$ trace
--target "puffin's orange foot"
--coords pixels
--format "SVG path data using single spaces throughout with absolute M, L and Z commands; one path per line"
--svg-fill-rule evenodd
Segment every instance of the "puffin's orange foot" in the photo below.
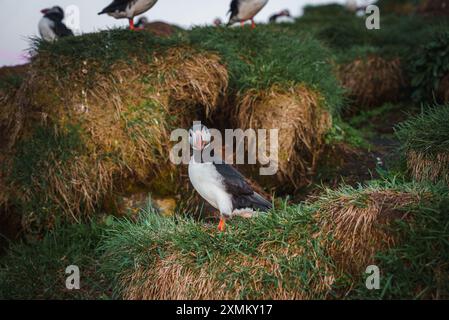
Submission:
M 221 232 L 223 232 L 225 229 L 225 220 L 222 216 L 220 219 L 220 221 L 218 226 L 218 230 Z
M 252 23 L 251 28 L 254 29 L 255 29 L 256 25 L 253 19 L 251 19 Z

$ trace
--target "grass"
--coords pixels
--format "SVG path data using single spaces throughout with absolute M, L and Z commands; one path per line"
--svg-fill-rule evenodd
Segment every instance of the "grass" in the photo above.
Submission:
M 161 217 L 149 203 L 136 220 L 113 218 L 103 222 L 58 227 L 44 236 L 41 240 L 12 244 L 6 256 L 0 258 L 0 299 L 94 299 L 188 298 L 274 299 L 309 298 L 318 299 L 447 298 L 449 294 L 448 279 L 449 273 L 449 232 L 448 215 L 449 193 L 447 186 L 409 183 L 393 179 L 382 181 L 374 181 L 365 186 L 352 187 L 344 186 L 335 190 L 326 189 L 312 201 L 295 205 L 282 201 L 269 213 L 250 220 L 236 218 L 229 222 L 226 233 L 217 233 L 215 226 L 183 216 Z M 381 273 L 381 290 L 369 291 L 364 286 L 364 271 L 367 263 L 379 266 Z M 69 265 L 78 265 L 81 271 L 81 291 L 70 291 L 65 288 L 65 268 Z M 341 231 L 354 227 L 355 247 L 348 236 L 341 238 Z M 357 235 L 358 230 L 367 230 L 364 238 Z M 360 221 L 346 220 L 354 213 Z
M 449 299 L 449 293 L 449 218 L 449 201 L 447 189 L 444 185 L 440 185 L 435 188 L 440 188 L 440 199 L 436 198 L 433 206 L 421 205 L 418 210 L 419 214 L 415 214 L 413 223 L 397 223 L 396 232 L 404 235 L 402 243 L 392 248 L 377 253 L 376 258 L 381 269 L 381 290 L 367 290 L 363 284 L 357 285 L 349 298 L 362 299 Z
M 406 151 L 412 150 L 427 155 L 435 155 L 441 153 L 449 153 L 449 124 L 447 120 L 449 116 L 449 105 L 438 106 L 423 108 L 421 114 L 414 116 L 397 126 L 397 135 L 402 145 L 403 150 Z
M 230 296 L 243 299 L 252 298 L 274 297 L 281 285 L 285 290 L 297 290 L 307 294 L 307 290 L 304 286 L 311 286 L 313 282 L 325 274 L 324 266 L 318 268 L 311 260 L 314 255 L 324 256 L 318 245 L 320 240 L 311 238 L 312 233 L 318 231 L 311 222 L 312 213 L 303 206 L 288 206 L 284 203 L 277 211 L 253 220 L 235 220 L 229 225 L 226 233 L 220 234 L 215 231 L 215 226 L 205 226 L 188 218 L 167 219 L 153 214 L 150 209 L 145 210 L 137 224 L 129 221 L 119 221 L 107 232 L 101 248 L 105 253 L 104 273 L 117 275 L 115 292 L 118 296 L 127 294 L 144 279 L 139 279 L 132 283 L 128 283 L 122 279 L 140 268 L 150 271 L 159 272 L 154 266 L 158 260 L 175 255 L 178 263 L 195 274 L 201 274 L 201 270 L 208 270 L 210 284 L 218 282 L 217 292 L 207 298 Z M 279 264 L 279 269 L 264 268 L 263 261 Z M 143 296 L 151 288 L 141 287 Z M 262 247 L 267 251 L 261 261 Z M 172 283 L 174 291 L 180 283 Z M 299 255 L 298 247 L 305 247 Z M 183 277 L 175 281 L 183 282 Z M 206 288 L 196 288 L 200 291 Z
M 7 254 L 0 259 L 0 299 L 108 299 L 110 294 L 109 285 L 104 276 L 99 271 L 101 262 L 95 254 L 95 250 L 102 233 L 102 225 L 93 222 L 89 224 L 76 224 L 68 226 L 61 225 L 53 231 L 47 233 L 40 241 L 23 242 L 12 244 Z M 65 285 L 66 277 L 65 270 L 68 265 L 77 265 L 80 270 L 80 290 L 68 290 Z
M 87 72 L 102 72 L 107 73 L 109 68 L 118 61 L 132 62 L 131 56 L 147 62 L 151 62 L 155 53 L 162 52 L 170 48 L 188 46 L 201 50 L 218 53 L 227 67 L 230 75 L 230 89 L 237 91 L 249 89 L 265 89 L 270 87 L 274 84 L 283 84 L 288 87 L 293 83 L 303 83 L 322 93 L 330 110 L 338 110 L 341 105 L 341 92 L 336 80 L 332 75 L 332 69 L 330 65 L 331 53 L 316 40 L 305 33 L 299 34 L 279 30 L 271 26 L 260 26 L 254 31 L 249 29 L 201 27 L 166 38 L 159 38 L 144 32 L 135 33 L 124 30 L 111 30 L 64 39 L 53 44 L 35 40 L 33 50 L 41 55 L 47 56 L 52 68 L 56 70 L 63 76 L 69 76 L 71 72 L 79 72 L 86 62 L 94 61 L 99 63 L 98 67 Z
M 382 237 L 374 244 L 380 254 L 408 247 L 407 241 L 398 242 L 393 246 L 383 244 L 386 230 L 400 236 L 413 237 L 417 226 L 425 235 L 421 236 L 422 245 L 432 247 L 433 235 L 437 237 L 440 244 L 447 246 L 447 224 L 438 224 L 433 220 L 445 218 L 444 204 L 447 199 L 447 189 L 415 184 L 407 184 L 397 181 L 371 183 L 364 187 L 344 187 L 335 191 L 327 190 L 313 202 L 297 205 L 288 205 L 284 202 L 269 213 L 252 220 L 234 220 L 230 222 L 226 233 L 216 233 L 215 226 L 204 225 L 187 218 L 164 218 L 153 214 L 151 208 L 143 212 L 141 218 L 137 223 L 125 220 L 117 221 L 107 232 L 100 248 L 104 255 L 104 270 L 106 274 L 117 275 L 114 288 L 115 296 L 129 298 L 201 298 L 204 293 L 209 298 L 234 298 L 241 299 L 272 298 L 332 298 L 358 296 L 360 292 L 351 290 L 352 284 L 359 288 L 363 282 L 362 265 L 349 259 L 359 253 L 371 252 L 372 248 L 361 242 L 353 249 L 344 241 L 336 248 L 327 246 L 338 244 L 338 229 L 348 227 L 348 222 L 340 224 L 339 219 L 328 219 L 329 210 L 342 206 L 338 214 L 346 215 L 345 210 L 350 207 L 361 214 L 379 214 L 379 225 L 373 224 L 367 237 L 371 242 L 379 232 Z M 404 289 L 403 296 L 412 296 L 414 283 L 406 283 L 410 278 L 404 277 L 400 286 Z M 422 224 L 409 223 L 395 220 L 397 209 Z M 431 277 L 431 281 L 436 281 L 438 274 L 432 271 L 428 272 L 421 264 L 421 274 L 428 277 L 418 282 L 418 286 Z M 427 257 L 433 257 L 444 266 L 448 257 L 432 250 Z M 396 292 L 387 287 L 385 293 L 395 297 Z M 396 257 L 397 266 L 405 262 L 400 255 Z M 193 285 L 189 287 L 188 279 L 199 279 Z M 429 213 L 442 210 L 435 219 Z M 390 226 L 381 220 L 390 216 Z M 388 276 L 398 276 L 392 269 Z M 419 251 L 413 251 L 419 262 Z M 383 269 L 383 260 L 378 260 L 379 266 Z M 349 225 L 357 227 L 354 221 L 350 221 Z M 424 228 L 429 225 L 439 230 Z M 173 278 L 173 274 L 180 274 L 179 278 Z M 346 258 L 341 260 L 342 251 Z

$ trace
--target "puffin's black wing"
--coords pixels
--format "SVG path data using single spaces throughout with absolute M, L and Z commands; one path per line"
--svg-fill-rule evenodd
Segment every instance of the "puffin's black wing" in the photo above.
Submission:
M 272 204 L 267 200 L 253 190 L 253 189 L 246 181 L 242 174 L 233 167 L 227 164 L 223 163 L 219 164 L 215 163 L 214 164 L 217 171 L 223 178 L 223 182 L 225 186 L 227 192 L 232 195 L 232 201 L 234 209 L 241 209 L 250 208 L 257 209 L 262 211 L 266 211 L 272 208 Z
M 55 22 L 54 26 L 54 30 L 55 34 L 59 37 L 73 36 L 74 35 L 71 29 L 67 28 L 67 27 L 64 23 L 60 22 Z
M 98 13 L 99 15 L 112 12 L 119 11 L 125 11 L 127 6 L 132 0 L 114 0 L 111 4 Z
M 233 195 L 253 195 L 254 191 L 250 185 L 246 182 L 244 177 L 235 168 L 228 164 L 224 163 L 219 163 L 221 164 L 214 163 L 215 167 L 219 174 L 223 177 L 223 181 L 225 185 L 227 191 Z

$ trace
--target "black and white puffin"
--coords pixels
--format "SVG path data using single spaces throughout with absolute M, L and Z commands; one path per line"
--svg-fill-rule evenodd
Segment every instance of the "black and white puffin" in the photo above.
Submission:
M 225 163 L 220 159 L 216 159 L 212 161 L 204 161 L 201 153 L 210 146 L 211 136 L 209 129 L 203 125 L 199 124 L 195 124 L 189 131 L 189 141 L 194 151 L 189 163 L 188 172 L 191 183 L 195 189 L 206 201 L 220 212 L 220 221 L 218 227 L 219 231 L 224 231 L 226 219 L 239 215 L 246 217 L 251 216 L 258 211 L 265 212 L 272 208 L 272 204 L 267 200 L 253 190 L 253 189 L 246 181 L 242 174 L 230 165 Z
M 148 26 L 149 21 L 147 17 L 142 17 L 138 19 L 137 23 L 135 23 L 135 28 L 140 29 L 146 28 L 145 27 L 147 24 Z
M 268 0 L 232 0 L 229 11 L 231 14 L 230 19 L 227 25 L 229 26 L 235 23 L 240 22 L 242 26 L 242 28 L 246 20 L 251 20 L 253 30 L 255 27 L 254 17 L 259 13 L 268 2 Z
M 46 9 L 41 10 L 41 13 L 44 15 L 39 22 L 38 26 L 39 32 L 42 38 L 46 41 L 51 42 L 56 40 L 61 37 L 72 36 L 74 35 L 72 31 L 62 22 L 64 18 L 64 12 L 62 8 L 58 6 L 54 6 L 54 7 Z
M 271 17 L 270 15 L 269 22 L 271 23 L 282 22 L 284 21 L 278 21 L 282 18 L 291 18 L 291 16 L 290 11 L 286 9 L 287 10 L 282 10 L 281 12 L 274 14 Z
M 157 2 L 157 0 L 114 0 L 111 4 L 98 13 L 99 15 L 103 14 L 107 14 L 117 19 L 122 19 L 127 18 L 129 21 L 129 26 L 130 30 L 135 30 L 134 21 L 134 17 L 139 15 L 151 9 Z

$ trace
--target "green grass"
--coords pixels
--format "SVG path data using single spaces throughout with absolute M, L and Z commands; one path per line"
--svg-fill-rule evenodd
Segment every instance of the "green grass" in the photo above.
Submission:
M 287 206 L 285 202 L 277 210 L 253 220 L 245 220 L 235 219 L 229 224 L 226 233 L 217 233 L 215 225 L 206 226 L 189 218 L 164 218 L 153 213 L 151 208 L 144 210 L 138 223 L 121 219 L 107 231 L 101 249 L 104 253 L 104 262 L 103 267 L 106 274 L 117 275 L 115 291 L 116 297 L 121 295 L 122 285 L 118 279 L 131 272 L 137 265 L 151 269 L 157 257 L 164 257 L 174 252 L 178 253 L 183 264 L 194 271 L 203 268 L 211 269 L 211 278 L 224 283 L 231 291 L 235 280 L 246 288 L 239 298 L 258 298 L 269 296 L 272 289 L 281 284 L 287 286 L 298 285 L 297 289 L 307 291 L 307 286 L 324 273 L 324 265 L 318 269 L 311 260 L 313 256 L 321 256 L 324 262 L 328 260 L 319 246 L 319 238 L 314 239 L 310 236 L 319 229 L 312 222 L 312 209 L 303 205 Z M 255 265 L 254 268 L 258 268 L 256 276 L 250 274 L 250 267 L 240 266 L 239 261 L 253 262 L 260 256 L 259 247 L 264 244 L 269 244 L 280 250 L 290 247 L 289 241 L 293 238 L 297 245 L 305 248 L 304 254 L 293 257 L 289 257 L 275 250 L 271 251 L 268 259 L 279 262 L 282 278 L 275 277 L 270 270 Z M 261 281 L 266 285 L 262 291 L 256 291 L 252 284 Z M 215 273 L 214 268 L 220 271 Z
M 407 151 L 410 150 L 416 151 L 426 155 L 435 155 L 439 153 L 449 153 L 449 105 L 444 106 L 437 106 L 425 108 L 420 114 L 413 117 L 397 126 L 396 131 L 398 137 L 401 142 L 403 150 Z
M 33 138 L 21 141 L 17 144 L 11 168 L 2 167 L 3 172 L 10 172 L 7 177 L 8 183 L 14 187 L 9 190 L 11 194 L 10 200 L 10 204 L 23 214 L 23 218 L 30 223 L 28 231 L 40 233 L 54 216 L 54 212 L 60 208 L 60 204 L 43 195 L 50 194 L 49 189 L 49 166 L 53 163 L 64 164 L 68 163 L 77 156 L 85 151 L 85 147 L 81 139 L 81 128 L 73 126 L 68 126 L 63 134 L 57 134 L 50 128 L 39 126 L 33 129 Z M 62 165 L 54 174 L 59 176 L 63 176 Z
M 53 231 L 48 232 L 41 240 L 37 240 L 12 244 L 6 255 L 0 258 L 0 299 L 107 299 L 110 295 L 109 284 L 99 270 L 101 262 L 95 251 L 102 233 L 102 226 L 93 222 L 89 224 L 77 224 L 69 226 L 60 226 Z M 65 283 L 66 279 L 65 268 L 70 265 L 77 265 L 80 270 L 80 290 L 67 290 Z
M 314 291 L 315 281 L 326 274 L 335 272 L 335 265 L 322 245 L 323 238 L 315 235 L 320 229 L 313 215 L 320 209 L 342 199 L 353 199 L 351 203 L 359 202 L 363 208 L 367 193 L 385 190 L 432 195 L 431 200 L 410 209 L 419 225 L 400 223 L 395 227 L 397 232 L 407 232 L 407 237 L 413 238 L 417 227 L 422 233 L 420 237 L 422 244 L 406 258 L 400 254 L 389 258 L 396 258 L 394 266 L 406 265 L 408 259 L 416 258 L 417 264 L 422 270 L 415 270 L 428 278 L 413 283 L 408 281 L 417 281 L 419 274 L 412 277 L 403 277 L 397 286 L 403 289 L 386 288 L 384 293 L 393 297 L 401 294 L 405 297 L 413 294 L 412 288 L 416 283 L 425 285 L 427 280 L 436 282 L 436 273 L 427 271 L 424 262 L 433 258 L 444 264 L 449 261 L 446 253 L 441 253 L 437 249 L 447 250 L 447 221 L 443 204 L 448 198 L 447 189 L 408 183 L 393 181 L 375 181 L 364 187 L 343 187 L 337 190 L 326 190 L 314 203 L 295 205 L 288 205 L 284 202 L 267 214 L 251 220 L 234 219 L 229 223 L 227 232 L 222 234 L 215 232 L 215 226 L 204 225 L 188 218 L 166 218 L 155 215 L 150 208 L 142 212 L 140 220 L 136 222 L 121 220 L 116 222 L 106 233 L 100 249 L 104 254 L 103 270 L 107 274 L 116 275 L 114 294 L 118 297 L 122 294 L 123 284 L 119 279 L 141 265 L 150 271 L 157 257 L 162 258 L 176 253 L 181 264 L 191 270 L 207 269 L 211 280 L 217 281 L 232 290 L 236 281 L 246 287 L 238 298 L 247 299 L 268 297 L 279 285 L 305 293 L 310 293 L 312 297 L 319 299 L 337 297 L 343 292 L 347 292 L 351 284 L 359 288 L 364 282 L 362 275 L 351 278 L 345 273 L 339 275 L 330 292 Z M 259 250 L 261 246 L 268 248 L 265 258 L 279 265 L 279 274 L 275 277 L 269 269 L 258 266 L 255 261 L 261 254 Z M 425 259 L 421 258 L 418 248 L 433 247 L 436 238 L 436 250 L 428 251 Z M 390 250 L 389 255 L 409 247 L 409 243 L 405 242 Z M 380 267 L 383 271 L 392 266 L 381 259 Z M 359 291 L 350 291 L 348 298 L 362 295 Z M 402 276 L 391 269 L 384 276 Z M 243 267 L 241 261 L 254 262 L 254 266 Z M 298 256 L 294 255 L 296 248 L 304 248 L 303 253 Z M 254 283 L 262 283 L 262 289 L 255 290 Z M 290 248 L 290 256 L 283 254 L 285 248 Z M 442 210 L 434 217 L 430 214 Z M 321 261 L 319 269 L 315 262 Z
M 279 286 L 318 299 L 347 298 L 379 299 L 448 297 L 449 255 L 449 192 L 446 185 L 431 186 L 392 179 L 388 181 L 374 181 L 365 186 L 352 187 L 344 186 L 336 190 L 325 189 L 315 202 L 291 205 L 283 200 L 269 213 L 250 220 L 234 219 L 228 223 L 228 230 L 224 233 L 217 233 L 215 226 L 181 216 L 170 218 L 159 216 L 150 204 L 143 209 L 138 220 L 114 219 L 105 224 L 93 223 L 80 225 L 60 226 L 47 234 L 40 240 L 13 244 L 6 255 L 0 259 L 0 299 L 121 299 L 123 292 L 122 276 L 129 275 L 137 268 L 142 267 L 147 270 L 153 270 L 156 261 L 175 253 L 184 267 L 195 272 L 205 269 L 212 280 L 222 284 L 232 292 L 236 283 L 244 288 L 238 297 L 243 299 L 264 298 L 272 296 Z M 323 241 L 332 239 L 318 234 L 320 227 L 315 216 L 318 211 L 344 199 L 362 208 L 366 206 L 367 194 L 381 191 L 395 191 L 421 195 L 425 200 L 407 209 L 412 218 L 410 223 L 398 221 L 390 228 L 402 238 L 398 245 L 376 254 L 377 264 L 381 271 L 381 290 L 369 291 L 364 286 L 364 274 L 349 274 L 337 272 L 336 265 L 323 245 Z M 81 290 L 70 291 L 65 288 L 65 268 L 69 265 L 78 265 L 81 272 Z M 336 275 L 336 280 L 329 290 L 317 289 L 317 285 L 325 275 Z M 277 265 L 276 273 L 259 262 L 261 258 Z
M 86 69 L 88 74 L 107 73 L 112 65 L 118 61 L 131 62 L 134 57 L 144 62 L 151 62 L 155 52 L 162 53 L 169 48 L 188 46 L 193 47 L 200 51 L 214 52 L 220 55 L 230 74 L 230 88 L 234 93 L 249 89 L 266 89 L 276 83 L 289 87 L 295 84 L 304 84 L 322 94 L 328 109 L 337 113 L 342 103 L 341 98 L 342 92 L 332 71 L 331 63 L 332 53 L 322 46 L 321 43 L 306 33 L 299 34 L 278 28 L 277 26 L 261 25 L 256 30 L 235 28 L 223 28 L 203 27 L 180 33 L 168 38 L 159 38 L 145 32 L 131 32 L 119 29 L 111 30 L 64 39 L 50 44 L 35 39 L 34 50 L 45 57 L 51 68 L 59 73 L 61 77 L 68 76 L 73 72 Z

